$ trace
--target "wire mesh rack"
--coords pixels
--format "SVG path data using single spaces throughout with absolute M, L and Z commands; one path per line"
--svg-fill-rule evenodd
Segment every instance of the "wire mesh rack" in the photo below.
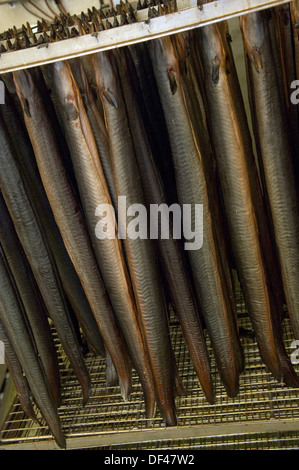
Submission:
M 246 336 L 242 337 L 246 364 L 245 369 L 240 379 L 240 388 L 238 396 L 234 399 L 228 397 L 219 377 L 210 344 L 207 338 L 216 393 L 216 401 L 214 405 L 208 404 L 201 389 L 196 375 L 179 325 L 172 315 L 170 324 L 171 339 L 181 378 L 186 390 L 186 394 L 176 397 L 178 420 L 177 427 L 166 428 L 158 412 L 150 427 L 146 421 L 142 389 L 137 376 L 133 374 L 133 389 L 130 401 L 124 403 L 117 388 L 110 388 L 106 386 L 104 359 L 87 353 L 86 362 L 92 378 L 92 391 L 88 404 L 83 407 L 80 387 L 56 336 L 55 339 L 60 361 L 62 388 L 62 403 L 59 413 L 68 449 L 244 449 L 299 448 L 299 389 L 287 387 L 276 381 L 268 371 L 261 360 L 255 340 Z M 12 405 L 0 434 L 0 449 L 57 449 L 46 424 L 38 425 L 26 416 L 17 397 Z M 240 328 L 251 329 L 240 287 L 236 280 L 236 302 Z M 293 338 L 288 320 L 286 318 L 284 336 L 285 346 L 290 355 L 293 351 Z M 299 366 L 295 365 L 295 370 L 299 372 Z
M 261 434 L 256 433 L 250 434 L 241 434 L 192 438 L 169 440 L 163 440 L 155 442 L 145 442 L 138 444 L 131 444 L 120 446 L 107 446 L 99 448 L 102 450 L 148 450 L 167 450 L 171 451 L 178 450 L 186 450 L 190 451 L 195 450 L 272 450 L 286 449 L 299 450 L 299 432 L 276 432 Z

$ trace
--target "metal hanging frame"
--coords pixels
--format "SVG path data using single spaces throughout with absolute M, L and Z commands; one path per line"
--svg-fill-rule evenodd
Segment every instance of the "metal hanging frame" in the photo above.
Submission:
M 105 50 L 124 46 L 184 31 L 190 29 L 240 16 L 252 12 L 273 7 L 289 2 L 289 0 L 220 0 L 197 6 L 197 0 L 177 0 L 178 11 L 148 20 L 148 9 L 136 11 L 137 22 L 98 32 L 47 44 L 31 47 L 27 49 L 7 52 L 0 55 L 0 74 L 50 63 L 60 60 L 65 60 Z

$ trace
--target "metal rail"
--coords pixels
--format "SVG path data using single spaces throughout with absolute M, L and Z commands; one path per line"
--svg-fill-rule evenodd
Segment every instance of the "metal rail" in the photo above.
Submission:
M 268 8 L 289 2 L 289 0 L 221 0 L 208 3 L 201 7 L 197 7 L 197 0 L 178 0 L 178 11 L 164 16 L 154 18 L 147 21 L 147 10 L 137 11 L 137 22 L 92 34 L 89 34 L 74 38 L 62 40 L 58 42 L 32 47 L 27 49 L 7 52 L 0 55 L 0 74 L 53 62 L 60 60 L 64 60 L 105 50 L 132 44 L 176 33 L 239 16 L 255 11 Z

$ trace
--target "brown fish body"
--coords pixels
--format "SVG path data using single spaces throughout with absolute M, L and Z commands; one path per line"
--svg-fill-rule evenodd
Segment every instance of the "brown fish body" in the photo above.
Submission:
M 76 82 L 80 91 L 81 96 L 84 103 L 87 115 L 94 135 L 101 164 L 108 187 L 113 206 L 117 215 L 117 200 L 114 183 L 113 172 L 110 154 L 109 143 L 107 132 L 103 118 L 98 106 L 92 90 L 92 85 L 88 82 L 88 77 L 81 60 L 76 59 L 69 62 Z
M 131 385 L 131 373 L 127 358 L 122 336 L 119 330 L 110 301 L 97 264 L 83 216 L 64 166 L 51 124 L 46 118 L 42 121 L 43 125 L 41 127 L 40 115 L 47 116 L 47 112 L 43 100 L 38 91 L 38 86 L 30 72 L 22 71 L 17 74 L 15 78 L 20 99 L 23 104 L 25 121 L 32 144 L 42 181 L 58 227 L 71 260 L 81 282 L 105 344 L 118 371 L 122 393 L 126 398 L 130 395 Z
M 234 266 L 230 239 L 226 220 L 223 208 L 223 201 L 213 146 L 210 138 L 207 120 L 207 116 L 203 74 L 197 52 L 198 43 L 196 31 L 181 34 L 177 34 L 172 37 L 172 40 L 180 68 L 180 76 L 190 120 L 198 147 L 202 149 L 202 162 L 206 181 L 215 238 L 215 243 L 218 249 L 219 255 L 219 267 L 222 271 L 223 287 L 227 300 L 227 305 L 231 305 L 231 314 L 235 321 L 235 331 L 234 336 L 235 340 L 236 356 L 239 360 L 239 371 L 242 372 L 244 368 L 244 353 L 239 338 L 238 332 L 237 315 L 235 303 L 232 270 Z
M 169 239 L 164 239 L 159 230 L 157 245 L 159 256 L 174 310 L 179 320 L 196 371 L 204 392 L 209 402 L 213 403 L 215 399 L 210 367 L 210 363 L 206 345 L 206 340 L 202 329 L 199 308 L 192 286 L 192 280 L 187 269 L 180 242 L 173 237 L 173 225 L 170 217 L 169 222 Z M 123 90 L 129 117 L 130 127 L 132 133 L 138 166 L 144 189 L 148 208 L 152 204 L 160 206 L 166 204 L 166 199 L 162 182 L 153 157 L 140 111 L 137 98 L 141 91 L 138 92 L 138 83 L 134 74 L 135 69 L 128 51 L 117 51 L 117 56 Z
M 171 155 L 171 150 L 167 128 L 160 99 L 152 65 L 146 43 L 139 43 L 127 47 L 131 54 L 139 81 L 139 85 L 142 93 L 142 99 L 139 103 L 141 107 L 141 112 L 150 144 L 152 153 L 158 170 L 164 183 L 166 202 L 170 205 L 178 202 L 177 193 L 175 183 L 174 170 Z
M 299 69 L 299 0 L 294 0 L 290 3 L 291 21 L 293 41 L 293 51 L 294 55 L 295 67 L 296 81 L 291 84 L 291 90 L 292 96 L 294 92 L 297 100 L 297 102 L 293 103 L 293 107 L 297 109 L 297 124 L 299 121 L 299 114 L 298 91 Z M 299 187 L 298 181 L 299 177 L 298 165 L 299 167 L 298 159 L 298 155 L 299 151 L 297 145 L 294 159 L 295 157 L 295 167 L 297 171 L 297 187 Z M 293 129 L 293 132 L 295 132 L 297 137 L 297 143 L 299 139 L 298 134 L 298 126 L 297 129 Z
M 281 73 L 283 78 L 284 104 L 287 115 L 290 137 L 293 143 L 295 155 L 299 155 L 299 123 L 298 104 L 297 106 L 293 104 L 290 98 L 292 93 L 292 85 L 296 79 L 296 63 L 294 38 L 292 25 L 291 12 L 291 8 L 290 4 L 286 4 L 275 7 L 276 20 L 277 42 L 272 44 L 273 50 L 276 46 L 279 52 L 281 68 L 277 70 L 277 73 Z M 294 157 L 296 168 L 298 172 L 298 158 Z
M 27 379 L 24 375 L 22 367 L 20 362 L 5 331 L 2 323 L 0 320 L 0 340 L 4 343 L 5 357 L 5 363 L 11 376 L 15 386 L 22 407 L 25 413 L 35 421 L 37 422 L 37 418 L 35 413 L 31 399 L 31 391 L 29 387 Z
M 174 383 L 172 375 L 172 360 L 165 302 L 158 269 L 156 257 L 152 243 L 150 239 L 132 238 L 127 234 L 124 241 L 125 242 L 130 274 L 138 311 L 138 317 L 155 383 L 158 405 L 167 425 L 176 425 L 176 415 L 174 399 Z M 146 205 L 137 164 L 123 97 L 115 61 L 111 53 L 99 53 L 94 56 L 94 64 L 97 83 L 102 99 L 110 142 L 111 154 L 116 190 L 118 197 L 125 196 L 127 208 L 136 204 Z M 123 237 L 127 228 L 126 213 L 119 209 L 119 215 L 121 231 Z
M 77 177 L 81 199 L 97 261 L 115 313 L 126 341 L 131 358 L 141 379 L 146 397 L 146 405 L 149 417 L 153 418 L 155 397 L 152 375 L 138 321 L 137 310 L 129 276 L 126 265 L 121 243 L 117 233 L 118 229 L 113 209 L 113 205 L 100 161 L 92 131 L 79 91 L 69 67 L 62 63 L 54 65 L 54 80 L 56 84 L 59 99 L 65 111 L 65 126 L 68 137 L 75 173 Z M 96 232 L 96 228 L 99 221 L 97 214 L 97 208 L 103 206 L 111 208 L 107 213 L 108 223 L 111 228 L 112 232 L 107 238 L 101 239 Z
M 51 253 L 41 230 L 37 215 L 30 200 L 26 182 L 22 175 L 14 154 L 11 142 L 1 119 L 0 131 L 1 135 L 1 150 L 0 154 L 1 162 L 0 184 L 2 193 L 15 227 L 16 231 L 32 270 L 48 312 L 54 323 L 58 334 L 66 353 L 81 384 L 85 402 L 90 394 L 90 379 L 81 349 L 78 343 L 68 312 L 64 294 Z
M 27 187 L 30 192 L 30 199 L 37 212 L 41 230 L 42 230 L 50 248 L 56 263 L 60 278 L 70 304 L 78 320 L 84 334 L 91 348 L 98 353 L 104 354 L 104 345 L 82 286 L 72 263 L 65 248 L 62 238 L 56 223 L 39 174 L 34 154 L 29 137 L 23 122 L 16 111 L 10 95 L 7 92 L 5 107 L 1 107 L 1 113 L 15 150 L 15 154 L 23 176 L 27 182 Z
M 56 404 L 59 405 L 61 396 L 59 368 L 57 356 L 52 335 L 48 321 L 46 308 L 31 269 L 19 240 L 9 213 L 5 204 L 2 194 L 0 192 L 0 241 L 17 288 L 23 303 L 25 313 L 31 328 L 38 353 L 44 368 L 47 379 Z
M 235 98 L 235 90 L 230 83 L 231 68 L 230 59 L 223 42 L 224 35 L 221 29 L 226 26 L 222 24 L 204 27 L 200 31 L 201 58 L 204 74 L 209 111 L 211 132 L 218 169 L 234 257 L 246 303 L 256 336 L 262 358 L 278 381 L 281 373 L 275 345 L 273 325 L 271 315 L 271 299 L 268 289 L 267 276 L 260 243 L 257 219 L 251 186 L 251 171 L 249 166 L 255 159 L 246 157 L 251 148 L 245 147 L 245 143 L 238 113 L 238 102 Z
M 293 0 L 290 4 L 291 17 L 292 23 L 293 38 L 294 50 L 295 57 L 296 73 L 296 78 L 298 81 L 299 77 L 299 1 L 297 0 Z
M 253 117 L 256 121 L 256 138 L 260 151 L 260 159 L 263 166 L 266 189 L 268 194 L 276 240 L 278 248 L 280 262 L 285 295 L 289 313 L 293 327 L 294 334 L 297 338 L 299 331 L 298 302 L 296 283 L 298 275 L 299 262 L 298 241 L 299 233 L 298 206 L 292 160 L 292 149 L 290 144 L 285 116 L 281 111 L 280 91 L 276 76 L 273 72 L 273 65 L 267 19 L 263 13 L 250 14 L 241 19 L 241 27 L 243 35 L 248 67 L 247 69 L 250 87 L 252 111 Z
M 259 138 L 259 125 L 257 120 L 253 118 L 253 128 L 259 164 L 259 171 L 265 202 L 266 216 L 271 234 L 267 242 L 267 235 L 261 237 L 263 250 L 268 267 L 269 277 L 269 282 L 271 286 L 273 295 L 273 302 L 272 311 L 273 323 L 276 333 L 275 338 L 277 351 L 280 360 L 282 373 L 282 379 L 287 386 L 298 387 L 298 377 L 288 356 L 283 339 L 283 327 L 284 313 L 281 306 L 285 304 L 285 300 L 279 255 L 273 222 L 262 156 L 261 141 Z M 289 130 L 287 129 L 289 125 L 286 121 L 286 112 L 285 99 L 290 100 L 290 96 L 286 96 L 290 91 L 290 83 L 288 92 L 285 85 L 291 76 L 289 70 L 292 70 L 290 51 L 287 53 L 288 64 L 284 65 L 284 55 L 283 51 L 285 47 L 290 49 L 289 38 L 289 11 L 282 6 L 280 12 L 275 9 L 267 10 L 264 14 L 265 26 L 267 23 L 267 40 L 268 56 L 271 56 L 272 74 L 276 76 L 276 80 L 272 77 L 272 83 L 276 102 L 280 102 L 277 108 L 284 117 L 282 119 L 285 124 L 285 133 L 288 134 Z M 251 111 L 254 117 L 256 108 L 255 104 L 256 100 L 255 91 L 251 79 L 251 68 L 252 64 L 247 55 L 247 76 L 249 100 Z M 260 217 L 259 226 L 264 233 L 263 227 L 267 227 L 267 223 Z M 295 177 L 297 161 L 295 153 L 293 161 L 295 174 Z M 255 66 L 259 69 L 258 54 Z M 247 36 L 243 30 L 244 40 Z M 270 258 L 271 254 L 271 246 L 272 248 L 272 262 Z M 254 194 L 258 193 L 255 186 Z M 256 179 L 253 173 L 253 179 Z M 283 70 L 286 65 L 287 69 Z M 291 139 L 291 135 L 287 138 Z
M 236 356 L 233 320 L 231 316 L 231 310 L 227 303 L 219 270 L 219 260 L 216 248 L 205 177 L 203 168 L 201 152 L 194 135 L 187 110 L 181 83 L 179 67 L 173 48 L 169 38 L 149 42 L 149 47 L 157 83 L 166 120 L 172 148 L 179 201 L 181 205 L 186 204 L 203 204 L 204 243 L 200 249 L 188 251 L 191 266 L 198 298 L 215 355 L 219 372 L 229 395 L 234 396 L 238 393 L 239 373 L 239 361 Z M 193 214 L 193 228 L 195 223 Z
M 28 381 L 29 386 L 36 402 L 50 429 L 58 445 L 63 448 L 66 446 L 57 409 L 55 405 L 38 358 L 23 316 L 23 307 L 20 302 L 11 279 L 13 278 L 7 267 L 7 263 L 1 245 L 0 247 L 0 276 L 1 282 L 0 305 L 0 320 L 15 352 Z

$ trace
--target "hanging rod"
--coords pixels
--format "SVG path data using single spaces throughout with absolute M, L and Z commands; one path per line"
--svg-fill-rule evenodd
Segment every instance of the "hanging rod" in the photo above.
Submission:
M 85 55 L 149 40 L 167 35 L 178 33 L 190 29 L 240 16 L 252 12 L 269 8 L 290 2 L 290 0 L 225 0 L 213 1 L 202 6 L 197 6 L 197 0 L 177 0 L 177 12 L 148 20 L 148 9 L 136 11 L 137 22 L 117 27 L 56 42 L 38 45 L 27 49 L 5 52 L 0 55 L 0 74 L 55 62 L 59 60 L 65 60 Z

